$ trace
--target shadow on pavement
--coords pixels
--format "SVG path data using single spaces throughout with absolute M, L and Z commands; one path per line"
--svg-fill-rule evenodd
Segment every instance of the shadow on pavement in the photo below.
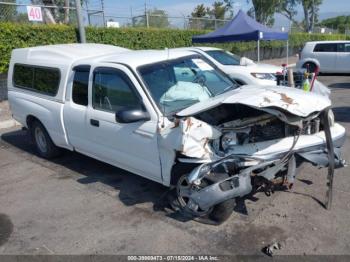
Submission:
M 118 197 L 124 205 L 129 206 L 145 203 L 152 203 L 154 211 L 160 211 L 165 212 L 167 216 L 182 222 L 190 220 L 177 211 L 172 211 L 168 201 L 169 197 L 169 189 L 163 185 L 141 177 L 124 170 L 94 159 L 76 152 L 66 150 L 61 157 L 49 160 L 41 160 L 39 164 L 53 168 L 57 171 L 59 179 L 71 178 L 84 185 L 96 187 L 98 190 L 105 191 L 114 195 L 114 191 L 118 193 Z M 15 130 L 1 135 L 1 139 L 11 145 L 23 151 L 36 156 L 40 158 L 36 152 L 35 148 L 27 131 L 21 130 Z M 243 215 L 248 215 L 248 211 L 244 201 L 248 199 L 254 202 L 259 201 L 259 198 L 255 197 L 253 192 L 245 197 L 236 199 L 236 206 L 234 211 Z M 101 188 L 97 183 L 101 183 L 107 186 Z M 313 199 L 320 204 L 323 205 L 318 199 Z M 286 191 L 283 189 L 276 189 L 276 191 Z M 67 169 L 74 172 L 67 172 Z
M 332 109 L 334 113 L 336 122 L 337 121 L 344 122 L 350 122 L 350 107 L 348 106 L 342 106 L 340 107 L 333 107 Z
M 343 89 L 350 88 L 350 83 L 333 83 L 335 84 L 330 84 L 329 87 L 334 88 L 338 88 Z
M 316 202 L 322 207 L 326 209 L 327 209 L 325 205 L 322 201 L 311 195 L 306 193 L 304 193 L 293 191 L 286 191 L 286 193 L 294 194 L 299 195 L 303 195 L 301 196 L 307 197 L 312 199 Z
M 119 198 L 125 206 L 130 206 L 143 203 L 153 203 L 154 210 L 161 210 L 166 201 L 165 196 L 168 189 L 160 184 L 133 174 L 129 172 L 110 165 L 86 156 L 76 152 L 65 151 L 61 157 L 49 160 L 43 160 L 42 164 L 55 168 L 58 172 L 60 178 L 71 178 L 84 185 L 91 185 L 101 183 L 108 186 L 100 190 L 114 193 L 114 188 L 117 193 Z M 35 155 L 39 157 L 36 152 L 35 147 L 26 131 L 20 130 L 11 132 L 1 135 L 1 139 L 9 144 L 26 152 Z M 76 173 L 67 172 L 64 167 Z M 55 164 L 59 166 L 51 166 Z M 98 185 L 97 188 L 100 189 Z M 112 189 L 111 191 L 108 187 Z
M 323 76 L 350 76 L 350 73 L 321 73 L 318 75 Z
M 173 198 L 169 193 L 169 189 L 163 185 L 141 177 L 124 170 L 94 159 L 79 153 L 65 150 L 62 156 L 51 160 L 41 160 L 40 164 L 53 168 L 59 175 L 59 179 L 71 178 L 84 185 L 96 187 L 100 190 L 114 195 L 114 191 L 118 193 L 118 197 L 124 205 L 129 206 L 145 203 L 152 203 L 154 211 L 164 211 L 168 217 L 184 222 L 189 220 L 188 217 L 184 217 L 180 212 L 171 210 L 169 203 L 169 197 Z M 37 153 L 29 135 L 27 131 L 23 130 L 18 130 L 2 134 L 1 139 L 11 145 L 27 153 L 40 157 Z M 235 212 L 245 215 L 249 214 L 245 205 L 245 198 L 237 199 L 237 204 L 235 208 Z M 101 183 L 107 186 L 101 188 L 97 183 Z M 254 202 L 259 199 L 251 196 Z M 73 172 L 67 172 L 65 168 Z

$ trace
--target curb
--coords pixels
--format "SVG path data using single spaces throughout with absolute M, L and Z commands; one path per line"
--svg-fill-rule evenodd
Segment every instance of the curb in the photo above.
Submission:
M 9 119 L 9 120 L 0 121 L 0 129 L 6 129 L 11 128 L 16 126 L 20 126 L 20 123 L 19 123 L 13 119 Z

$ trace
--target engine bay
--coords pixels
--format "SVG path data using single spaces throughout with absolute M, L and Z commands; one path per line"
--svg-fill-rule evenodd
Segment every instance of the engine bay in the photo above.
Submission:
M 219 138 L 212 141 L 212 146 L 215 152 L 220 152 L 225 154 L 229 152 L 231 148 L 237 145 L 242 145 L 261 142 L 288 137 L 293 137 L 300 135 L 311 135 L 319 132 L 323 129 L 321 121 L 318 116 L 309 120 L 302 121 L 301 127 L 287 123 L 279 119 L 277 116 L 249 107 L 242 105 L 236 104 L 234 105 L 222 105 L 205 112 L 198 114 L 196 118 L 206 122 L 215 126 L 222 134 Z

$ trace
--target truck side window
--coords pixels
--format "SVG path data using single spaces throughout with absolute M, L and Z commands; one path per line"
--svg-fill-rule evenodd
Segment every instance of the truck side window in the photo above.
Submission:
M 54 96 L 57 94 L 58 89 L 60 81 L 60 72 L 58 68 L 52 68 L 39 66 L 35 66 L 19 64 L 15 64 L 13 72 L 13 82 L 14 86 L 18 88 L 27 89 L 38 93 L 42 93 L 47 95 Z
M 88 88 L 89 78 L 90 66 L 78 66 L 74 68 L 75 74 L 74 72 L 74 76 L 72 90 L 72 98 L 73 102 L 80 105 L 87 106 L 88 104 Z
M 124 107 L 131 107 L 138 108 L 141 106 L 141 102 L 135 93 L 133 85 L 127 75 L 120 70 L 112 68 L 101 68 L 103 67 L 95 69 L 94 74 L 92 93 L 92 104 L 95 109 L 99 109 L 107 111 L 115 112 L 119 110 Z

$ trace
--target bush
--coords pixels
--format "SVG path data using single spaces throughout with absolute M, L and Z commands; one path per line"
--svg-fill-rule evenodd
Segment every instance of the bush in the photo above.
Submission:
M 9 59 L 10 61 L 11 51 L 15 48 L 19 48 L 50 44 L 63 43 L 71 43 L 77 41 L 77 37 L 76 32 L 74 28 L 62 25 L 48 25 L 44 26 L 38 25 L 16 24 L 4 23 L 0 23 L 0 72 L 6 72 L 8 67 Z
M 198 30 L 162 29 L 130 28 L 103 28 L 87 27 L 86 32 L 88 42 L 110 44 L 133 49 L 158 49 L 188 46 L 192 45 L 191 38 L 193 35 L 206 33 L 208 31 Z M 7 70 L 11 52 L 14 48 L 21 48 L 41 45 L 78 42 L 78 35 L 77 31 L 74 27 L 63 25 L 36 25 L 26 24 L 0 23 L 0 72 L 6 72 Z M 345 39 L 345 35 L 334 35 L 314 34 L 296 33 L 290 35 L 290 46 L 298 47 L 302 47 L 306 41 L 325 40 L 332 40 Z M 235 42 L 237 43 L 218 44 L 212 45 L 229 50 L 237 54 L 256 49 L 256 42 Z M 285 41 L 261 41 L 261 48 L 280 48 L 285 46 Z

